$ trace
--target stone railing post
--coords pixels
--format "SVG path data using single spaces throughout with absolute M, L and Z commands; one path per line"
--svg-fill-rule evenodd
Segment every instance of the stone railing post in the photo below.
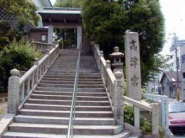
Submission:
M 104 55 L 103 51 L 100 51 L 100 60 L 99 58 L 100 61 L 99 62 L 101 63 L 101 57 L 104 57 Z M 102 75 L 103 73 L 103 68 L 102 64 L 100 64 L 100 71 Z
M 104 56 L 104 52 L 102 51 L 100 51 L 100 56 L 103 57 Z
M 160 113 L 159 108 L 159 104 L 157 103 L 152 103 L 152 134 L 156 136 L 159 136 L 159 111 Z
M 8 113 L 12 114 L 16 114 L 17 112 L 18 107 L 20 102 L 20 83 L 19 85 L 20 79 L 20 71 L 16 69 L 12 69 L 10 72 L 11 75 L 9 79 L 8 86 Z
M 36 83 L 38 83 L 39 77 L 39 70 L 37 68 L 36 73 L 35 79 Z M 35 65 L 38 67 L 39 63 L 39 59 L 37 58 L 36 57 L 34 64 Z
M 114 90 L 114 101 L 113 99 L 114 103 L 113 101 L 114 105 L 114 117 L 116 121 L 117 124 L 123 126 L 123 102 L 122 95 L 123 97 L 123 72 L 119 71 L 117 71 L 114 73 L 116 78 Z
M 99 70 L 100 68 L 100 58 L 99 60 L 100 52 L 100 48 L 99 44 L 95 44 L 94 46 L 94 50 L 95 54 L 94 52 L 96 60 L 98 67 Z M 97 53 L 96 54 L 96 52 L 97 52 Z
M 169 110 L 167 109 L 169 109 L 168 105 L 169 107 L 168 97 L 167 96 L 163 96 L 161 99 L 161 102 L 162 106 L 161 104 L 162 108 L 162 126 L 164 129 L 165 130 L 169 128 L 168 120 L 168 116 Z
M 111 69 L 111 64 L 110 60 L 106 60 L 106 67 L 107 69 Z

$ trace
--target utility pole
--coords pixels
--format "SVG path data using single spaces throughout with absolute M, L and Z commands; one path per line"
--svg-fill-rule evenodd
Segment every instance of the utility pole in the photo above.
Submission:
M 179 81 L 179 59 L 177 54 L 179 53 L 177 53 L 178 51 L 177 47 L 175 47 L 176 63 L 176 98 L 178 102 L 180 99 L 180 94 Z M 176 44 L 176 39 L 175 42 Z

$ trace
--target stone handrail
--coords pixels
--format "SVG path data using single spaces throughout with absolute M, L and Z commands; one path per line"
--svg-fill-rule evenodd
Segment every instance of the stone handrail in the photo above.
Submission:
M 169 122 L 168 117 L 168 112 L 169 114 L 168 107 L 169 109 L 168 104 L 169 104 L 168 97 L 164 95 L 161 95 L 153 94 L 146 93 L 142 96 L 145 96 L 143 97 L 149 100 L 153 100 L 152 101 L 160 103 L 161 107 L 160 105 L 161 112 L 159 113 L 160 115 L 160 121 L 161 119 L 160 123 L 161 122 L 160 124 L 164 130 L 168 129 L 169 127 L 168 120 Z
M 94 56 L 99 70 L 100 70 L 102 77 L 104 80 L 104 82 L 109 93 L 111 98 L 113 97 L 113 86 L 116 80 L 115 76 L 111 69 L 110 61 L 106 61 L 104 57 L 103 56 L 103 52 L 99 50 L 99 45 L 97 44 L 95 45 L 94 46 Z
M 122 86 L 121 88 L 123 74 L 119 72 L 113 73 L 111 69 L 110 61 L 108 60 L 106 61 L 103 56 L 103 52 L 101 50 L 100 52 L 99 46 L 98 44 L 94 44 L 93 47 L 93 51 L 94 57 L 96 61 L 98 68 L 100 71 L 104 84 L 106 88 L 106 90 L 108 94 L 109 100 L 111 104 L 112 110 L 114 114 L 114 117 L 116 121 L 116 123 L 120 125 L 121 126 L 123 126 L 123 116 L 117 114 L 121 113 L 120 111 L 122 102 L 119 99 L 122 94 Z M 122 118 L 119 118 L 120 117 Z
M 21 108 L 22 108 L 23 104 L 30 95 L 37 85 L 42 78 L 45 73 L 46 73 L 48 69 L 54 62 L 59 55 L 59 46 L 57 45 L 51 50 L 43 57 L 38 61 L 21 77 L 19 77 L 21 72 L 16 69 L 11 70 L 11 77 L 9 78 L 8 93 L 8 113 L 12 114 L 16 114 L 17 110 Z
M 146 102 L 142 101 L 135 100 L 126 96 L 123 96 L 123 100 L 125 104 L 126 103 L 130 104 L 139 109 L 145 110 L 151 112 L 152 114 L 152 134 L 157 137 L 159 136 L 159 111 L 160 113 L 159 104 L 157 103 L 152 103 L 150 104 Z M 136 114 L 134 112 L 134 117 L 136 118 L 140 118 L 138 117 L 137 116 L 137 111 Z M 139 122 L 139 120 L 134 120 L 137 121 Z M 137 124 L 136 122 L 135 124 Z M 135 127 L 137 127 L 136 125 Z
M 46 53 L 54 47 L 54 45 L 52 44 L 45 43 L 41 42 L 33 41 L 31 42 L 33 47 L 41 51 L 42 53 Z
M 134 121 L 135 121 L 134 125 L 136 128 L 140 128 L 140 109 L 148 111 L 152 113 L 152 134 L 156 136 L 159 136 L 159 105 L 158 103 L 154 103 L 150 104 L 146 102 L 135 100 L 131 98 L 124 96 L 123 97 L 124 90 L 123 86 L 124 82 L 123 83 L 124 78 L 123 74 L 123 70 L 118 70 L 118 69 L 113 72 L 111 68 L 110 61 L 106 61 L 103 56 L 103 53 L 100 49 L 98 44 L 93 44 L 93 51 L 94 57 L 96 61 L 98 68 L 100 71 L 102 78 L 104 82 L 105 87 L 106 87 L 110 103 L 111 103 L 112 110 L 114 114 L 114 117 L 116 121 L 116 123 L 120 125 L 121 126 L 123 126 L 123 102 L 125 103 L 132 104 L 134 107 Z

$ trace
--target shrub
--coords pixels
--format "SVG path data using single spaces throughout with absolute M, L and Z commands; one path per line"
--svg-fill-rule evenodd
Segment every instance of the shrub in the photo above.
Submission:
M 8 79 L 10 75 L 10 70 L 14 68 L 18 68 L 17 69 L 26 71 L 27 70 L 32 66 L 35 59 L 41 57 L 41 53 L 34 48 L 33 48 L 29 42 L 23 41 L 16 42 L 14 41 L 8 46 L 3 49 L 0 53 L 0 85 L 2 90 L 2 87 L 5 92 L 7 90 L 8 80 Z
M 140 123 L 140 127 L 144 134 L 145 133 L 151 133 L 152 129 L 151 124 L 151 120 L 147 119 L 150 114 L 147 113 L 149 112 L 143 112 L 147 114 L 142 114 L 142 112 L 140 112 L 141 114 Z M 127 105 L 124 107 L 124 121 L 128 123 L 129 124 L 134 125 L 134 110 L 133 106 Z
M 126 105 L 125 107 L 124 105 L 124 121 L 132 125 L 134 125 L 134 111 L 132 106 L 130 106 Z

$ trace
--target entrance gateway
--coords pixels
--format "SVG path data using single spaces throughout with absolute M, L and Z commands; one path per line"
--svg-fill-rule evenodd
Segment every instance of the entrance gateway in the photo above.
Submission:
M 69 29 L 76 29 L 77 34 L 76 36 L 77 44 L 76 48 L 80 48 L 81 43 L 83 48 L 82 38 L 83 40 L 82 26 L 81 9 L 79 8 L 45 8 L 42 10 L 38 11 L 42 18 L 43 26 L 48 26 L 48 43 L 50 43 L 51 44 L 53 40 L 53 36 L 54 28 Z

